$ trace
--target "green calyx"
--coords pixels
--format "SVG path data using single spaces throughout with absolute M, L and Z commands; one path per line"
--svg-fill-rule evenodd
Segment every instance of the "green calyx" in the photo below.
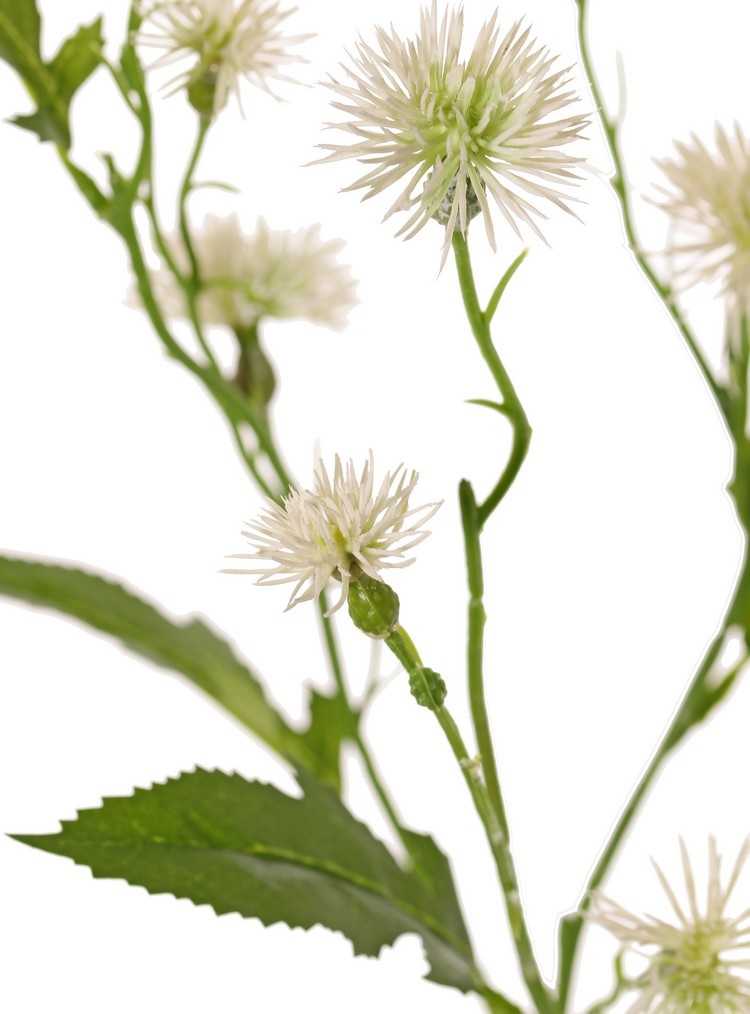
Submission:
M 187 95 L 189 103 L 203 119 L 213 120 L 217 78 L 215 69 L 208 69 L 190 81 L 187 88 Z
M 398 627 L 399 609 L 399 597 L 390 586 L 365 574 L 361 574 L 349 584 L 348 605 L 349 613 L 356 627 L 371 637 L 381 639 L 388 637 Z
M 261 345 L 257 325 L 244 329 L 235 329 L 239 345 L 239 358 L 234 383 L 249 399 L 253 404 L 264 411 L 273 397 L 276 386 L 276 379 L 272 365 Z

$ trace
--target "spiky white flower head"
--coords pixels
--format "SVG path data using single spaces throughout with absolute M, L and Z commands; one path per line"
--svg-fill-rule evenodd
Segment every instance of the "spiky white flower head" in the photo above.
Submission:
M 160 49 L 165 52 L 150 65 L 155 68 L 186 60 L 189 65 L 170 82 L 174 91 L 209 80 L 213 87 L 211 96 L 214 116 L 224 107 L 231 93 L 240 100 L 240 82 L 243 78 L 270 94 L 269 78 L 292 80 L 280 71 L 281 66 L 302 59 L 289 51 L 289 47 L 309 39 L 309 35 L 285 36 L 279 27 L 297 8 L 282 11 L 277 0 L 152 0 L 144 0 L 141 10 L 144 26 L 135 38 L 139 44 Z
M 709 838 L 709 861 L 705 909 L 701 911 L 694 875 L 684 843 L 679 841 L 688 906 L 683 908 L 659 866 L 653 863 L 661 885 L 677 918 L 677 923 L 667 922 L 649 915 L 642 917 L 632 914 L 599 892 L 595 892 L 588 918 L 614 934 L 624 945 L 647 959 L 647 969 L 632 983 L 639 995 L 629 1012 L 650 1012 L 662 1014 L 746 1014 L 750 1009 L 750 962 L 747 955 L 750 944 L 750 907 L 734 917 L 727 914 L 727 905 L 750 851 L 750 838 L 744 842 L 725 887 L 721 881 L 721 861 L 714 839 Z
M 661 196 L 654 201 L 669 215 L 673 229 L 668 244 L 668 252 L 672 257 L 675 280 L 682 290 L 698 282 L 720 282 L 722 295 L 737 303 L 745 313 L 750 309 L 750 142 L 736 121 L 733 135 L 716 123 L 713 151 L 693 133 L 689 142 L 675 142 L 677 158 L 656 160 L 668 183 L 657 187 Z
M 334 330 L 345 328 L 347 314 L 357 302 L 355 282 L 348 267 L 339 263 L 336 257 L 345 244 L 340 240 L 321 240 L 319 224 L 295 231 L 272 231 L 263 218 L 259 218 L 254 233 L 246 234 L 236 214 L 223 216 L 205 215 L 202 225 L 193 231 L 192 240 L 201 282 L 197 305 L 199 318 L 205 325 L 220 325 L 243 331 L 263 318 L 284 319 L 303 319 Z M 166 315 L 177 319 L 186 317 L 188 312 L 184 293 L 164 266 L 154 276 L 154 286 L 158 301 Z M 178 236 L 170 239 L 169 244 L 178 266 L 187 267 L 187 255 Z
M 243 534 L 253 548 L 252 553 L 232 554 L 237 558 L 255 561 L 257 566 L 227 571 L 231 573 L 261 574 L 257 583 L 263 585 L 295 582 L 287 609 L 301 602 L 316 599 L 332 577 L 341 581 L 341 596 L 331 612 L 339 608 L 347 598 L 350 583 L 363 574 L 377 581 L 383 569 L 406 567 L 415 561 L 405 555 L 430 534 L 422 527 L 436 512 L 441 504 L 433 503 L 414 508 L 409 507 L 409 498 L 419 478 L 416 472 L 407 473 L 402 465 L 385 475 L 379 487 L 375 486 L 373 456 L 372 451 L 359 476 L 351 459 L 345 466 L 336 455 L 332 481 L 323 463 L 319 460 L 312 489 L 293 488 L 280 506 L 270 500 L 259 520 L 249 523 Z
M 320 145 L 330 152 L 321 163 L 353 156 L 369 168 L 348 190 L 366 189 L 365 199 L 399 183 L 402 189 L 385 218 L 398 211 L 412 212 L 397 234 L 411 237 L 439 212 L 446 229 L 444 259 L 456 227 L 465 235 L 474 201 L 482 212 L 488 241 L 496 249 L 487 193 L 491 195 L 505 219 L 518 234 L 521 222 L 541 236 L 537 220 L 548 217 L 538 205 L 549 202 L 570 213 L 565 191 L 580 178 L 572 168 L 583 160 L 560 150 L 578 137 L 587 121 L 580 115 L 555 116 L 576 99 L 564 70 L 553 70 L 555 59 L 530 36 L 530 29 L 518 21 L 501 37 L 496 11 L 482 28 L 467 59 L 462 59 L 463 11 L 460 7 L 439 17 L 435 0 L 430 8 L 422 9 L 419 35 L 412 41 L 404 41 L 393 31 L 376 28 L 377 50 L 359 39 L 351 68 L 342 65 L 349 80 L 327 82 L 340 99 L 332 104 L 349 118 L 329 126 L 355 135 L 352 143 Z

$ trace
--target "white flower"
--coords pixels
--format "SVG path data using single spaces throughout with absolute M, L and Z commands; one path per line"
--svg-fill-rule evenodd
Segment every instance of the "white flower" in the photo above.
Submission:
M 536 202 L 551 202 L 569 213 L 563 190 L 579 178 L 571 168 L 583 160 L 559 150 L 576 138 L 587 121 L 580 115 L 551 118 L 575 99 L 564 70 L 553 70 L 554 59 L 545 48 L 539 48 L 519 21 L 501 38 L 496 11 L 481 29 L 468 59 L 461 59 L 463 12 L 460 8 L 439 18 L 435 0 L 430 9 L 422 9 L 420 31 L 414 41 L 403 41 L 393 30 L 375 29 L 379 51 L 359 40 L 346 84 L 333 79 L 327 84 L 341 99 L 332 104 L 350 118 L 341 123 L 327 125 L 355 135 L 351 143 L 320 145 L 330 153 L 322 162 L 354 156 L 369 168 L 348 190 L 367 189 L 368 198 L 398 183 L 403 188 L 385 218 L 397 211 L 412 212 L 397 234 L 411 237 L 442 209 L 441 221 L 446 225 L 445 251 L 457 226 L 465 235 L 473 200 L 483 213 L 486 232 L 492 248 L 496 249 L 487 193 L 516 232 L 521 221 L 541 235 L 535 218 L 547 218 Z
M 135 38 L 138 43 L 165 51 L 151 66 L 156 68 L 187 59 L 190 65 L 170 83 L 175 85 L 175 90 L 209 80 L 213 87 L 213 113 L 219 113 L 231 93 L 239 100 L 239 85 L 242 77 L 269 93 L 269 77 L 291 80 L 278 70 L 281 65 L 301 60 L 289 51 L 289 47 L 306 40 L 308 35 L 285 37 L 278 27 L 296 8 L 282 11 L 275 0 L 155 0 L 143 6 L 143 23 L 153 31 L 142 29 Z
M 344 329 L 347 314 L 356 303 L 356 285 L 348 267 L 340 264 L 336 257 L 345 244 L 340 240 L 321 240 L 319 225 L 296 231 L 273 231 L 261 217 L 253 234 L 245 233 L 236 214 L 222 217 L 207 214 L 200 228 L 193 231 L 192 242 L 202 283 L 197 302 L 198 316 L 203 324 L 227 326 L 239 331 L 251 327 L 262 318 L 301 319 L 336 330 Z M 184 319 L 188 312 L 184 293 L 165 266 L 152 278 L 157 299 L 167 316 Z M 178 236 L 170 239 L 169 244 L 179 267 L 186 269 L 187 257 Z
M 750 1009 L 750 983 L 747 950 L 750 945 L 750 907 L 735 917 L 726 913 L 727 904 L 750 852 L 750 839 L 745 841 L 725 887 L 721 884 L 720 860 L 714 838 L 709 838 L 709 863 L 705 912 L 699 906 L 694 876 L 684 843 L 680 841 L 681 855 L 688 905 L 684 910 L 659 867 L 654 863 L 658 878 L 677 917 L 676 925 L 648 915 L 642 918 L 632 914 L 599 892 L 594 894 L 589 918 L 612 933 L 629 948 L 646 958 L 648 966 L 632 985 L 640 994 L 629 1012 L 658 1012 L 662 1014 L 746 1014 Z
M 280 506 L 270 500 L 261 519 L 248 523 L 248 530 L 242 532 L 253 548 L 253 553 L 233 554 L 237 558 L 257 561 L 261 566 L 226 571 L 230 573 L 262 574 L 257 584 L 295 583 L 287 609 L 301 602 L 318 598 L 331 577 L 341 580 L 341 597 L 331 612 L 339 608 L 346 599 L 350 583 L 362 573 L 378 581 L 381 569 L 405 567 L 414 562 L 413 558 L 405 558 L 405 554 L 430 534 L 419 527 L 432 518 L 440 503 L 409 508 L 409 498 L 419 477 L 416 472 L 407 473 L 401 464 L 393 473 L 387 473 L 376 492 L 374 481 L 374 463 L 371 451 L 359 477 L 351 459 L 345 469 L 337 454 L 332 482 L 321 460 L 315 473 L 313 490 L 293 488 Z
M 668 244 L 668 251 L 674 259 L 673 266 L 675 277 L 683 289 L 697 282 L 720 282 L 722 294 L 736 301 L 745 312 L 750 308 L 750 142 L 736 122 L 733 137 L 718 123 L 715 127 L 715 151 L 711 151 L 695 134 L 691 135 L 690 143 L 674 142 L 679 157 L 655 161 L 666 177 L 668 185 L 657 187 L 662 196 L 655 202 L 670 216 L 673 232 Z

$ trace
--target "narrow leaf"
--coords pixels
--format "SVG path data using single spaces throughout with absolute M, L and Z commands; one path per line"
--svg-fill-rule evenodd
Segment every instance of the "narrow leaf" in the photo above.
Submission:
M 237 658 L 231 646 L 200 619 L 174 621 L 147 601 L 114 581 L 83 570 L 25 559 L 0 556 L 0 595 L 10 596 L 35 605 L 52 609 L 117 639 L 128 649 L 160 666 L 180 673 L 215 700 L 280 755 L 317 773 L 321 778 L 331 780 L 332 763 L 329 746 L 316 753 L 319 736 L 308 738 L 293 730 L 269 702 L 258 678 L 249 667 Z
M 430 966 L 428 979 L 466 991 L 482 988 L 460 913 L 433 907 L 431 896 L 415 877 L 402 871 L 382 843 L 342 805 L 336 794 L 306 774 L 300 777 L 304 798 L 293 798 L 268 785 L 248 782 L 238 775 L 198 770 L 146 790 L 137 788 L 131 797 L 106 799 L 100 809 L 80 811 L 76 820 L 63 822 L 57 834 L 13 836 L 19 841 L 67 857 L 91 868 L 95 877 L 118 877 L 156 894 L 167 893 L 213 907 L 218 914 L 233 912 L 260 919 L 266 926 L 281 922 L 307 929 L 318 924 L 345 934 L 353 943 L 355 954 L 377 955 L 406 931 L 420 934 Z M 435 870 L 445 861 L 433 855 Z

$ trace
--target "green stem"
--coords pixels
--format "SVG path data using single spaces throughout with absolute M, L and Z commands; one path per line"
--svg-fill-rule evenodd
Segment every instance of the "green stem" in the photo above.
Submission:
M 477 504 L 470 484 L 465 479 L 459 485 L 459 497 L 465 547 L 469 593 L 468 617 L 467 658 L 468 681 L 471 711 L 489 797 L 505 838 L 509 840 L 509 828 L 499 778 L 485 694 L 483 663 L 483 646 L 486 615 L 483 600 L 484 591 L 483 570 Z
M 366 770 L 369 780 L 394 832 L 410 856 L 415 867 L 418 865 L 407 838 L 403 833 L 401 820 L 391 799 L 367 744 L 361 733 L 358 713 L 351 704 L 343 665 L 333 623 L 330 617 L 326 615 L 328 608 L 328 601 L 324 591 L 318 599 L 318 606 L 324 642 L 332 674 L 339 693 L 346 706 L 351 718 L 349 735 L 356 746 Z
M 200 116 L 195 141 L 180 188 L 178 200 L 178 213 L 180 234 L 186 253 L 190 267 L 190 278 L 194 294 L 200 283 L 200 270 L 192 241 L 187 214 L 187 202 L 194 185 L 193 176 L 202 152 L 211 122 L 208 118 Z
M 522 261 L 523 256 L 515 261 L 498 286 L 486 311 L 481 310 L 477 293 L 466 239 L 457 229 L 453 238 L 453 247 L 463 301 L 474 338 L 503 398 L 503 403 L 499 407 L 510 422 L 512 429 L 512 442 L 509 458 L 498 481 L 484 502 L 477 507 L 477 519 L 480 530 L 513 484 L 527 454 L 531 437 L 531 428 L 513 384 L 493 344 L 490 327 L 490 321 L 495 312 L 499 300 L 510 278 Z
M 542 979 L 534 953 L 521 902 L 515 867 L 507 836 L 498 818 L 481 775 L 481 765 L 478 759 L 470 757 L 458 727 L 448 709 L 433 699 L 429 709 L 434 713 L 455 757 L 485 831 L 502 887 L 510 926 L 524 980 L 540 1014 L 553 1014 L 557 1009 L 555 999 Z M 407 632 L 400 626 L 385 639 L 388 646 L 410 676 L 419 677 L 423 666 Z
M 722 416 L 726 419 L 726 409 L 724 393 L 713 374 L 688 323 L 674 300 L 672 290 L 658 279 L 641 250 L 634 224 L 628 184 L 620 148 L 618 123 L 609 117 L 605 109 L 600 87 L 594 71 L 588 42 L 586 12 L 587 0 L 576 0 L 579 9 L 578 24 L 578 39 L 582 62 L 590 87 L 597 115 L 603 130 L 615 171 L 610 184 L 618 199 L 622 221 L 628 247 L 642 272 L 658 295 L 691 352 Z
M 560 932 L 560 962 L 558 980 L 558 994 L 562 1010 L 566 1010 L 575 970 L 579 943 L 584 923 L 583 915 L 590 905 L 591 893 L 602 884 L 639 808 L 667 758 L 690 730 L 705 718 L 727 693 L 744 663 L 744 658 L 719 686 L 710 686 L 708 678 L 724 644 L 728 628 L 735 623 L 746 626 L 746 586 L 748 582 L 748 567 L 745 561 L 720 630 L 709 646 L 679 705 L 667 730 L 635 787 L 607 840 L 586 886 L 578 910 L 562 920 Z M 587 0 L 576 0 L 579 9 L 578 34 L 581 56 L 615 170 L 611 185 L 618 199 L 628 246 L 642 271 L 660 298 L 686 343 L 731 433 L 733 420 L 730 392 L 725 391 L 715 379 L 694 335 L 672 298 L 671 291 L 655 275 L 639 248 L 619 140 L 618 124 L 610 119 L 605 111 L 601 92 L 593 69 L 587 36 L 586 9 Z M 747 534 L 742 516 L 742 505 L 738 503 L 738 512 L 747 542 Z
M 647 765 L 606 841 L 599 858 L 588 880 L 578 910 L 563 920 L 561 926 L 560 968 L 558 979 L 558 994 L 562 1010 L 565 1010 L 574 976 L 579 942 L 584 923 L 583 915 L 590 906 L 592 892 L 601 886 L 638 810 L 667 758 L 694 727 L 704 720 L 710 711 L 723 699 L 747 661 L 747 655 L 743 657 L 717 686 L 709 679 L 726 640 L 727 631 L 737 620 L 733 613 L 748 571 L 745 567 L 736 588 L 720 629 L 709 646 L 652 758 Z

